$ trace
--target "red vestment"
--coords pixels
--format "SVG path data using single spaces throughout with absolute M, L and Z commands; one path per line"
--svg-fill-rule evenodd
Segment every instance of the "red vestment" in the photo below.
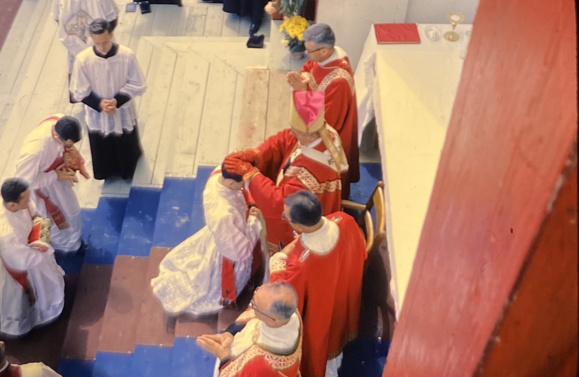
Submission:
M 297 140 L 289 128 L 270 137 L 257 148 L 261 154 L 265 166 L 261 166 L 263 174 L 259 174 L 253 177 L 249 185 L 251 195 L 264 217 L 267 229 L 267 236 L 270 252 L 280 251 L 279 245 L 288 245 L 293 239 L 293 231 L 289 223 L 281 218 L 286 197 L 298 191 L 308 190 L 314 193 L 321 202 L 324 214 L 335 212 L 341 208 L 341 186 L 340 175 L 336 169 L 326 163 L 312 159 L 305 154 L 301 154 L 291 161 L 291 155 L 300 146 Z M 314 149 L 321 153 L 327 150 L 325 146 L 321 141 Z M 276 183 L 276 178 L 283 169 L 284 173 L 280 181 Z M 328 136 L 337 138 L 337 134 L 329 132 Z
M 361 295 L 361 289 L 363 266 L 366 256 L 364 239 L 358 225 L 352 217 L 342 212 L 337 212 L 325 217 L 337 224 L 339 229 L 339 237 L 335 247 L 328 254 L 318 254 L 306 248 L 298 237 L 293 250 L 289 253 L 285 266 L 272 267 L 270 281 L 286 280 L 296 289 L 299 300 L 298 308 L 302 316 L 304 328 L 303 351 L 301 370 L 303 377 L 324 377 L 326 369 L 326 361 L 338 356 L 346 342 L 356 337 Z
M 323 91 L 325 95 L 325 121 L 339 133 L 349 166 L 348 173 L 342 175 L 342 192 L 344 199 L 349 196 L 349 183 L 359 181 L 359 163 L 357 103 L 352 69 L 348 57 L 344 57 L 329 62 L 323 66 L 316 62 L 308 61 L 302 66 L 302 73 L 309 73 L 311 79 L 308 85 L 308 91 Z

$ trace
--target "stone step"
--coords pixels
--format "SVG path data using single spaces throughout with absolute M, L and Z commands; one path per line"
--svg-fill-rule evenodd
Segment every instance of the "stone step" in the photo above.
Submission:
M 103 317 L 103 323 L 99 339 L 98 352 L 133 353 L 136 342 L 138 318 L 143 300 L 148 262 L 148 257 L 138 257 L 121 255 L 116 258 L 111 279 L 109 293 Z
M 154 294 L 150 283 L 151 279 L 158 276 L 159 272 L 159 265 L 161 261 L 167 254 L 171 248 L 153 247 L 150 253 L 148 266 L 144 290 L 145 290 L 138 320 L 136 344 L 141 345 L 168 347 L 173 345 L 175 333 L 175 326 L 176 318 L 171 316 L 166 315 L 160 302 Z

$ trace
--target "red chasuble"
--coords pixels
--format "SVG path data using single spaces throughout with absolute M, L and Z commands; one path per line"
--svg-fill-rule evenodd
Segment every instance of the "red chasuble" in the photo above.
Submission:
M 312 159 L 302 154 L 290 162 L 292 152 L 298 147 L 298 142 L 290 129 L 286 129 L 268 138 L 258 149 L 262 155 L 265 166 L 260 167 L 263 174 L 259 174 L 252 178 L 249 187 L 252 197 L 265 218 L 270 253 L 280 250 L 280 245 L 288 245 L 294 238 L 292 229 L 288 222 L 282 219 L 282 215 L 285 198 L 298 191 L 308 190 L 314 193 L 321 203 L 325 215 L 339 210 L 341 206 L 341 189 L 340 174 L 329 165 Z M 286 172 L 280 182 L 276 185 L 276 178 L 282 169 Z M 325 144 L 321 143 L 314 148 L 321 152 L 326 150 Z
M 344 57 L 330 62 L 324 66 L 312 61 L 307 61 L 302 68 L 302 72 L 308 72 L 313 79 L 308 85 L 308 91 L 323 91 L 325 95 L 325 121 L 339 133 L 344 151 L 347 157 L 349 168 L 348 172 L 343 178 L 344 187 L 347 191 L 342 194 L 349 194 L 349 182 L 359 182 L 359 164 L 357 103 L 352 69 L 348 58 Z
M 361 286 L 364 261 L 366 257 L 365 242 L 357 224 L 352 217 L 342 212 L 337 212 L 325 217 L 339 226 L 339 237 L 336 245 L 332 251 L 323 255 L 317 254 L 306 248 L 298 239 L 293 250 L 289 254 L 285 266 L 272 266 L 270 281 L 286 280 L 296 289 L 299 299 L 299 310 L 302 316 L 304 327 L 303 352 L 301 370 L 303 377 L 325 377 L 326 361 L 338 356 L 345 343 L 356 336 L 361 296 Z

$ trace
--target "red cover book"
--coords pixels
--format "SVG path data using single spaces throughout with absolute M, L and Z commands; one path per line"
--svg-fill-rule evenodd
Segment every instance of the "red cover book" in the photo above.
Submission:
M 391 23 L 389 24 L 374 24 L 375 33 L 378 44 L 420 44 L 420 38 L 416 23 L 399 23 L 397 24 Z

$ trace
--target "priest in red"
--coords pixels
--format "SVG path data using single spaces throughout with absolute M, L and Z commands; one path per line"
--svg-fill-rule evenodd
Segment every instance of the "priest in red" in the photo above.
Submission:
M 341 363 L 343 345 L 356 336 L 360 304 L 363 267 L 366 256 L 364 239 L 358 225 L 352 217 L 342 212 L 336 212 L 322 217 L 322 206 L 315 196 L 305 190 L 286 197 L 284 208 L 284 216 L 295 231 L 301 234 L 297 239 L 270 259 L 270 281 L 286 281 L 293 285 L 299 295 L 298 307 L 303 319 L 304 328 L 303 351 L 301 370 L 303 377 L 323 377 L 338 376 L 337 371 Z
M 213 377 L 295 377 L 299 375 L 302 335 L 302 326 L 300 317 L 296 310 L 298 298 L 296 292 L 290 284 L 282 282 L 264 284 L 256 290 L 250 305 L 253 318 L 248 321 L 239 332 L 234 335 L 229 331 L 217 334 L 200 335 L 197 339 L 197 343 L 204 349 L 217 356 Z
M 335 37 L 331 28 L 327 24 L 319 23 L 309 27 L 304 33 L 305 48 L 310 59 L 302 67 L 301 74 L 297 72 L 288 72 L 287 77 L 288 84 L 295 90 L 319 91 L 325 93 L 325 121 L 339 133 L 349 166 L 348 173 L 342 176 L 342 198 L 347 199 L 350 192 L 349 188 L 350 182 L 359 182 L 359 158 L 357 112 L 357 103 L 352 69 L 348 58 L 344 50 L 335 45 Z
M 300 190 L 308 190 L 315 194 L 322 203 L 326 214 L 341 209 L 341 188 L 340 173 L 347 171 L 348 167 L 339 136 L 336 131 L 324 121 L 324 94 L 320 92 L 295 92 L 293 95 L 290 118 L 290 128 L 270 137 L 258 148 L 232 153 L 225 158 L 224 167 L 229 171 L 243 176 L 250 194 L 264 217 L 267 229 L 268 247 L 271 253 L 278 251 L 293 240 L 294 234 L 289 224 L 282 220 L 284 198 Z

